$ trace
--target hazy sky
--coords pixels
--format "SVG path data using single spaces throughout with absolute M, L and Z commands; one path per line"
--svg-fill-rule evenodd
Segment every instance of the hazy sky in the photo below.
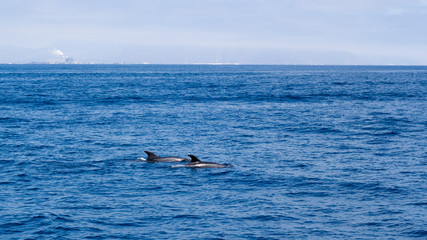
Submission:
M 216 63 L 329 64 L 427 64 L 427 0 L 150 0 L 69 0 L 65 1 L 43 0 L 1 0 L 0 5 L 0 62 L 44 61 L 44 57 L 52 59 L 61 52 L 81 63 Z

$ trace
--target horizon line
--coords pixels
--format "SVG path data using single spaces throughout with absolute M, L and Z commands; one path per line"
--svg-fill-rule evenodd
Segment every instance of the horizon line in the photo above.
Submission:
M 292 63 L 53 63 L 39 62 L 17 63 L 1 63 L 0 61 L 0 65 L 196 65 L 219 66 L 257 66 L 255 65 L 262 66 L 417 66 L 422 67 L 427 66 L 427 64 L 423 65 L 424 64 L 336 64 L 338 63 L 330 64 L 314 64 Z

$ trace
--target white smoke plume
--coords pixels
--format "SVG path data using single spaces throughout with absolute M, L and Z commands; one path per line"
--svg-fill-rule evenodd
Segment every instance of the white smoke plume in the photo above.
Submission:
M 74 60 L 66 55 L 60 50 L 58 49 L 54 49 L 53 51 L 52 49 L 52 54 L 62 57 L 62 60 L 65 61 L 63 62 L 68 64 L 70 63 L 74 63 Z
M 55 49 L 51 52 L 56 55 L 61 56 L 64 58 L 66 57 L 64 53 L 60 50 L 59 49 Z

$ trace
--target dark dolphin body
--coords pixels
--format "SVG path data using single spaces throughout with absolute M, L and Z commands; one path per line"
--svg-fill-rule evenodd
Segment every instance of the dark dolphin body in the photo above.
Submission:
M 145 160 L 148 162 L 177 162 L 190 161 L 190 159 L 178 157 L 160 157 L 153 153 L 149 151 L 144 151 L 148 156 L 149 157 Z
M 226 164 L 222 164 L 211 162 L 207 162 L 199 160 L 196 156 L 192 155 L 188 155 L 191 157 L 191 161 L 183 166 L 186 166 L 184 167 L 202 168 L 221 168 L 232 167 L 232 165 Z

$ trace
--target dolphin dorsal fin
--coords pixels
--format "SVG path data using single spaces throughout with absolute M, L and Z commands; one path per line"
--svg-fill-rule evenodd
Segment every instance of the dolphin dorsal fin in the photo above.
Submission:
M 148 155 L 148 159 L 153 159 L 158 158 L 160 157 L 155 154 L 149 151 L 143 151 Z
M 199 160 L 196 156 L 192 155 L 187 155 L 190 156 L 191 160 L 191 162 L 201 162 L 201 160 Z

